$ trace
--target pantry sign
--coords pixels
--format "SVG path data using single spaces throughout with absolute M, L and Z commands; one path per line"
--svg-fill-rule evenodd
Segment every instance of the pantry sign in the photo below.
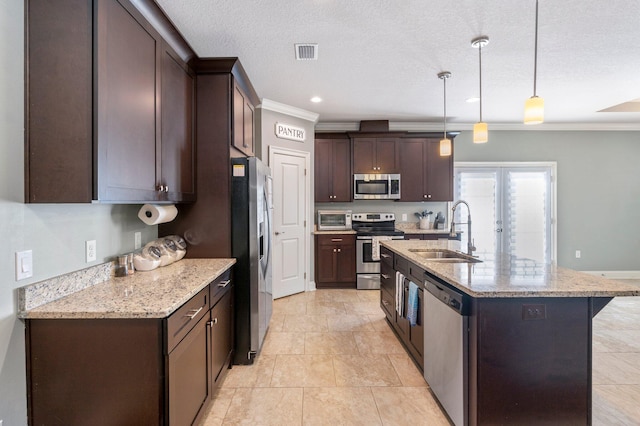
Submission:
M 304 142 L 306 137 L 305 129 L 293 126 L 287 124 L 281 123 L 276 122 L 275 127 L 275 133 L 276 137 L 295 141 Z

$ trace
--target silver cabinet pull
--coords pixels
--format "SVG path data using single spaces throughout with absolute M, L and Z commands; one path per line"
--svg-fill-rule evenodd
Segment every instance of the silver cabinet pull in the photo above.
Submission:
M 333 251 L 335 254 L 337 251 L 337 249 L 334 248 Z
M 218 318 L 214 318 L 213 320 L 213 324 L 217 324 L 218 322 Z
M 227 287 L 230 284 L 231 280 L 228 280 L 218 283 L 218 287 L 223 288 Z
M 382 278 L 387 279 L 391 278 L 389 276 L 385 274 L 381 274 Z
M 341 238 L 332 238 L 331 241 L 334 242 L 341 242 L 344 240 Z
M 383 253 L 381 253 L 380 256 L 386 258 L 390 258 L 390 255 Z
M 165 185 L 165 192 L 167 192 L 168 194 L 169 190 L 169 186 L 167 185 Z
M 205 306 L 202 306 L 196 310 L 194 310 L 192 309 L 190 314 L 186 314 L 185 316 L 190 318 L 190 320 L 194 319 L 197 315 L 203 308 Z

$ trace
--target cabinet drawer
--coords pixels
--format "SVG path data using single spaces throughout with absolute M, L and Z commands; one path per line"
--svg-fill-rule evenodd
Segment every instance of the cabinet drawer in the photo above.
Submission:
M 395 307 L 394 297 L 385 290 L 380 290 L 381 302 L 381 307 L 383 311 L 387 317 L 390 322 L 393 323 Z
M 323 246 L 329 245 L 334 246 L 336 245 L 355 244 L 355 235 L 345 234 L 334 234 L 332 235 L 317 235 L 317 239 L 318 245 Z
M 386 264 L 390 266 L 391 267 L 393 267 L 393 260 L 394 256 L 392 251 L 391 251 L 385 247 L 380 247 L 380 259 L 382 264 Z
M 170 353 L 173 349 L 209 310 L 209 287 L 204 288 L 170 316 L 167 318 L 167 353 Z
M 230 287 L 232 284 L 231 269 L 229 269 L 220 276 L 213 281 L 209 286 L 209 300 L 210 306 L 214 306 L 217 302 Z
M 391 266 L 381 262 L 381 274 L 380 281 L 381 289 L 384 289 L 393 295 L 395 292 L 395 279 L 396 275 L 395 272 Z
M 424 239 L 422 234 L 415 234 L 405 233 L 404 238 L 406 240 L 420 240 Z

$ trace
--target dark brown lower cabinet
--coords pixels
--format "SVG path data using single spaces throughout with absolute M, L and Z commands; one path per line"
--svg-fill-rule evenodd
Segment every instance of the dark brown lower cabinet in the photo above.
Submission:
M 201 408 L 206 402 L 209 396 L 209 378 L 207 374 L 208 342 L 207 323 L 210 317 L 206 314 L 180 343 L 168 356 L 169 420 L 169 425 L 190 425 L 196 418 Z
M 131 319 L 26 319 L 28 419 L 30 425 L 191 425 L 199 421 L 230 366 L 233 344 L 233 287 L 228 271 L 209 285 L 167 318 Z
M 317 288 L 356 288 L 356 264 L 355 241 L 355 235 L 347 234 L 325 234 L 316 236 L 316 245 L 315 279 Z
M 409 262 L 404 258 L 397 256 L 385 247 L 381 247 L 381 299 L 381 307 L 392 329 L 397 335 L 409 354 L 422 371 L 423 368 L 424 330 L 422 316 L 424 270 Z M 411 326 L 406 314 L 406 309 L 401 316 L 396 309 L 396 271 L 400 272 L 407 278 L 402 285 L 404 307 L 408 307 L 409 291 L 409 279 L 418 285 L 418 308 L 416 325 Z
M 211 360 L 210 364 L 212 392 L 219 386 L 225 375 L 226 371 L 230 364 L 233 345 L 233 291 L 227 291 L 211 310 L 211 317 L 210 321 L 211 331 L 210 339 L 211 345 L 210 349 L 211 353 Z

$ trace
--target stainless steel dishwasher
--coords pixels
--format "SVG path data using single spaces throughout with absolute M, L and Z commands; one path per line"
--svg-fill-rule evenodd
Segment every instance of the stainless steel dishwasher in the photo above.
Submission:
M 453 288 L 430 274 L 426 272 L 423 309 L 424 345 L 424 376 L 432 391 L 452 421 L 457 426 L 468 425 L 468 323 L 469 297 Z

